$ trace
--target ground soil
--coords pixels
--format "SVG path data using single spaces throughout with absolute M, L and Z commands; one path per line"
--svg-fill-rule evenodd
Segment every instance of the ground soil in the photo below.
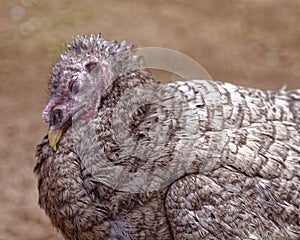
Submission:
M 300 88 L 300 1 L 289 0 L 285 1 L 279 0 L 243 0 L 155 1 L 143 1 L 133 0 L 125 1 L 67 0 L 63 1 L 55 0 L 50 1 L 42 0 L 2 0 L 0 10 L 0 117 L 0 239 L 62 239 L 58 232 L 52 228 L 50 222 L 37 205 L 37 194 L 36 179 L 32 171 L 36 161 L 34 155 L 35 145 L 39 143 L 47 130 L 47 125 L 41 120 L 41 112 L 48 100 L 47 85 L 52 66 L 58 59 L 66 44 L 75 36 L 79 34 L 102 33 L 109 39 L 133 41 L 137 46 L 149 46 L 162 47 L 177 50 L 193 58 L 204 66 L 213 78 L 246 86 L 277 90 L 286 84 L 289 89 Z

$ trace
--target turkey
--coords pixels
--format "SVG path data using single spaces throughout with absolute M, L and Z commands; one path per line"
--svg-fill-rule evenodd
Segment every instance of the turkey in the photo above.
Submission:
M 105 40 L 102 35 L 77 36 L 53 69 L 49 85 L 50 100 L 43 112 L 43 118 L 49 125 L 48 133 L 36 149 L 37 162 L 34 171 L 38 179 L 39 205 L 50 219 L 53 226 L 60 230 L 65 239 L 87 240 L 98 239 L 268 239 L 300 239 L 300 90 L 263 91 L 210 80 L 200 80 L 180 81 L 167 84 L 159 84 L 145 68 L 145 59 L 137 53 L 133 46 L 124 41 L 120 43 Z

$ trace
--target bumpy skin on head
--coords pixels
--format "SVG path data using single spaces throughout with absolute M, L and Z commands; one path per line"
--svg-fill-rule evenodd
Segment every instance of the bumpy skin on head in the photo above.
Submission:
M 75 38 L 72 45 L 69 45 L 67 51 L 61 55 L 61 60 L 54 66 L 49 84 L 50 100 L 43 112 L 43 118 L 46 122 L 50 122 L 49 140 L 55 148 L 58 141 L 63 133 L 65 125 L 70 125 L 69 122 L 79 117 L 87 122 L 97 111 L 101 100 L 108 94 L 112 87 L 114 80 L 123 75 L 134 70 L 143 68 L 143 59 L 135 53 L 134 46 L 123 41 L 119 44 L 115 41 L 107 41 L 100 35 L 93 35 L 89 37 L 83 36 L 79 36 Z
M 56 66 L 50 84 L 52 101 L 63 100 L 49 110 L 50 130 L 64 123 L 66 112 L 71 112 L 86 101 L 68 101 L 75 98 L 86 99 L 81 93 L 72 95 L 63 92 L 74 75 L 96 88 L 88 89 L 101 98 L 99 102 L 90 101 L 94 115 L 81 125 L 81 119 L 88 115 L 84 112 L 75 113 L 76 120 L 70 128 L 67 124 L 55 153 L 45 136 L 36 153 L 38 160 L 34 170 L 38 177 L 39 203 L 49 217 L 53 225 L 61 231 L 65 239 L 87 240 L 98 239 L 300 239 L 300 231 L 300 90 L 275 92 L 241 87 L 230 84 L 211 81 L 209 83 L 220 98 L 221 109 L 213 109 L 207 97 L 210 93 L 202 81 L 198 80 L 159 85 L 146 70 L 137 70 L 136 57 L 120 57 L 114 48 L 106 52 L 94 41 L 105 42 L 101 37 L 78 37 Z M 117 76 L 104 95 L 101 80 L 108 76 Z M 102 54 L 108 54 L 126 65 L 121 67 L 109 62 Z M 90 72 L 86 68 L 86 58 L 97 62 Z M 222 129 L 218 128 L 214 119 L 221 110 Z M 62 116 L 55 109 L 65 106 Z M 81 67 L 74 71 L 73 63 Z M 108 75 L 103 74 L 103 68 L 107 68 Z M 64 104 L 71 102 L 71 108 Z

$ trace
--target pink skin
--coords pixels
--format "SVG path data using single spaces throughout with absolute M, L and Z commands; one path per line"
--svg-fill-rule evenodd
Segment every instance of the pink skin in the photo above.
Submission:
M 55 106 L 57 105 L 56 101 L 53 99 L 51 99 L 44 109 L 42 113 L 42 117 L 44 120 L 44 121 L 48 123 L 50 120 L 50 113 Z
M 88 122 L 91 117 L 96 113 L 100 104 L 101 96 L 99 93 L 97 96 L 97 105 L 96 103 L 93 109 L 92 107 L 92 110 L 87 112 L 86 114 L 82 116 L 82 119 L 86 122 Z
M 89 78 L 82 74 L 73 77 L 70 81 L 81 81 L 85 85 L 84 89 L 88 89 L 88 92 L 83 89 L 81 93 L 75 94 L 71 93 L 70 90 L 61 89 L 52 97 L 42 113 L 42 116 L 45 122 L 49 122 L 51 112 L 56 109 L 62 109 L 64 117 L 68 116 L 71 113 L 75 114 L 73 113 L 80 108 L 81 103 L 84 108 L 84 101 L 87 106 L 91 106 L 86 111 L 80 118 L 86 123 L 98 110 L 100 103 L 101 97 L 103 97 L 111 90 L 112 84 L 111 75 L 108 68 L 107 64 L 102 64 L 101 67 L 102 73 L 100 79 L 95 77 Z M 94 89 L 94 91 L 90 92 L 89 89 Z M 91 98 L 94 102 L 89 102 Z
M 42 113 L 42 118 L 43 116 L 44 121 L 48 123 L 50 120 L 50 114 L 54 109 L 58 108 L 62 110 L 67 113 L 72 111 L 73 107 L 71 103 L 68 101 L 63 101 L 60 99 L 56 98 L 52 98 L 44 109 Z M 67 104 L 63 104 L 63 102 L 67 102 Z
M 102 97 L 106 96 L 109 91 L 111 90 L 112 86 L 112 75 L 109 70 L 108 65 L 103 63 L 102 66 L 102 80 L 98 82 L 100 82 L 100 86 L 97 86 L 100 88 L 100 92 L 96 94 L 96 102 L 93 108 L 89 111 L 82 117 L 85 122 L 86 122 L 97 112 L 100 105 L 100 103 L 101 97 Z M 105 79 L 104 77 L 105 75 Z
M 50 114 L 53 110 L 58 109 L 64 110 L 63 111 L 65 116 L 69 115 L 67 114 L 73 112 L 73 106 L 74 104 L 70 101 L 65 101 L 65 104 L 63 104 L 61 100 L 54 98 L 56 99 L 51 99 L 43 111 L 42 116 L 45 122 L 49 123 L 50 119 Z M 86 122 L 96 113 L 100 104 L 101 97 L 99 93 L 97 96 L 97 102 L 93 108 L 89 111 L 84 114 L 81 118 L 82 119 Z

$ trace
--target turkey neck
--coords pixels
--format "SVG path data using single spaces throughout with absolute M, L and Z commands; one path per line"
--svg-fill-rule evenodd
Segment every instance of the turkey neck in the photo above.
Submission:
M 59 144 L 57 152 L 52 150 L 46 137 L 38 147 L 36 153 L 38 160 L 34 170 L 38 176 L 39 204 L 45 211 L 54 226 L 60 230 L 66 239 L 124 239 L 128 234 L 138 239 L 144 236 L 148 236 L 152 239 L 171 239 L 170 231 L 167 227 L 167 221 L 164 206 L 166 188 L 158 191 L 139 193 L 122 192 L 105 185 L 100 177 L 96 167 L 101 168 L 104 159 L 111 161 L 117 161 L 116 152 L 119 146 L 112 139 L 110 128 L 110 117 L 118 100 L 124 91 L 147 83 L 154 83 L 149 72 L 137 71 L 116 80 L 115 85 L 108 97 L 103 100 L 98 115 L 91 119 L 89 123 L 83 126 L 77 121 L 66 131 Z M 86 153 L 82 150 L 86 143 L 91 151 L 93 144 L 102 151 L 94 153 L 92 160 L 84 158 Z M 140 226 L 141 227 L 129 229 L 128 226 Z M 146 218 L 144 212 L 149 213 Z M 96 168 L 96 172 L 90 171 Z

